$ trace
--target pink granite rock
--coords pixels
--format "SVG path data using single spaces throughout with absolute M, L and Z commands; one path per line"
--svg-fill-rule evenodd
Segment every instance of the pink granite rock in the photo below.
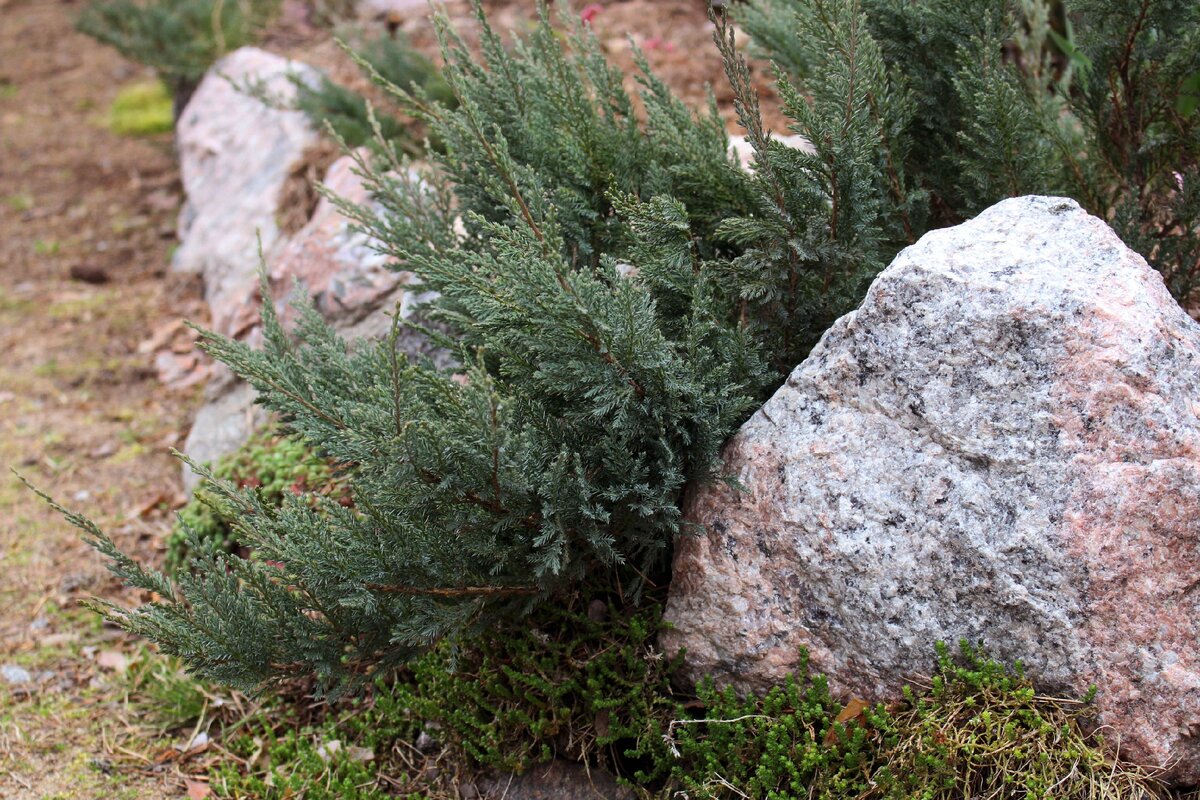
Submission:
M 411 274 L 395 270 L 388 257 L 379 253 L 377 244 L 366 235 L 354 229 L 353 225 L 329 199 L 322 197 L 308 223 L 277 250 L 269 261 L 268 275 L 276 310 L 287 325 L 295 318 L 289 301 L 298 285 L 302 287 L 328 322 L 347 336 L 382 334 L 388 319 L 377 311 L 390 309 L 405 298 L 403 288 L 411 279 Z M 248 276 L 224 304 L 212 308 L 214 330 L 235 338 L 254 338 L 253 329 L 259 324 L 260 302 L 257 276 Z M 355 172 L 355 160 L 346 155 L 330 166 L 323 183 L 330 192 L 351 203 L 369 205 L 371 201 L 361 179 Z
M 675 627 L 662 641 L 669 650 L 687 647 L 687 671 L 751 689 L 775 683 L 796 666 L 799 647 L 808 647 L 814 669 L 828 673 L 834 690 L 870 699 L 895 697 L 905 679 L 930 672 L 934 641 L 982 640 L 999 659 L 1023 659 L 1036 682 L 1048 691 L 1081 694 L 1096 684 L 1098 719 L 1126 759 L 1166 767 L 1165 777 L 1181 784 L 1200 781 L 1200 328 L 1171 298 L 1158 275 L 1104 224 L 1067 199 L 1029 197 L 1005 200 L 964 225 L 927 234 L 878 277 L 860 308 L 838 321 L 783 386 L 729 443 L 724 457 L 745 492 L 718 485 L 697 491 L 686 510 L 708 533 L 679 542 L 667 618 Z

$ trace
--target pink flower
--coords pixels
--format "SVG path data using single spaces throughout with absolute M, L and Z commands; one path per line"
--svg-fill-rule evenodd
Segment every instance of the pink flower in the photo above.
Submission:
M 1184 180 L 1183 176 L 1180 172 L 1176 171 L 1172 173 L 1174 177 L 1177 186 L 1180 191 L 1184 191 Z
M 674 43 L 663 39 L 661 36 L 656 35 L 644 40 L 642 45 L 645 50 L 653 50 L 662 49 L 667 52 L 672 52 L 674 49 Z
M 589 23 L 599 14 L 604 10 L 603 6 L 598 3 L 591 3 L 583 8 L 580 14 L 581 18 L 585 23 Z

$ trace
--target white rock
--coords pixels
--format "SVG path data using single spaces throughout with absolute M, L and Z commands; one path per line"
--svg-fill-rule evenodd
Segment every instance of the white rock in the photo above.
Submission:
M 213 369 L 213 374 L 205 388 L 204 403 L 197 412 L 182 450 L 197 464 L 214 464 L 221 457 L 237 450 L 269 418 L 265 410 L 255 404 L 256 393 L 253 387 L 237 378 L 223 365 Z M 182 473 L 185 490 L 191 492 L 201 479 L 185 465 Z
M 33 679 L 31 674 L 24 668 L 14 664 L 5 664 L 0 666 L 0 675 L 9 685 L 20 685 L 30 683 Z
M 401 23 L 416 19 L 422 19 L 432 14 L 428 0 L 360 0 L 356 5 L 356 13 L 361 20 L 370 21 L 388 19 Z
M 318 139 L 318 133 L 301 112 L 276 109 L 239 90 L 236 85 L 260 85 L 269 95 L 285 101 L 294 96 L 294 87 L 287 77 L 290 72 L 314 82 L 318 76 L 314 68 L 247 46 L 224 57 L 211 68 L 191 98 L 175 128 L 182 180 L 187 200 L 178 219 L 181 244 L 173 257 L 173 270 L 203 275 L 206 300 L 219 306 L 230 292 L 235 292 L 259 269 L 259 238 L 264 252 L 270 254 L 282 237 L 276 222 L 282 189 L 294 165 Z
M 749 170 L 753 167 L 754 159 L 754 149 L 745 136 L 732 136 L 730 140 L 730 149 L 737 158 L 743 169 Z M 787 135 L 783 136 L 772 136 L 772 139 L 787 147 L 798 149 L 808 153 L 815 153 L 815 149 L 807 139 L 799 135 Z

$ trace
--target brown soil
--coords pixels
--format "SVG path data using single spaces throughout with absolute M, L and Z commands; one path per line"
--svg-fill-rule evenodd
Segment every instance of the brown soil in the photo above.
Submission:
M 156 380 L 152 354 L 138 349 L 161 325 L 200 313 L 196 288 L 166 276 L 180 188 L 169 135 L 146 139 L 120 138 L 104 128 L 105 112 L 122 85 L 148 75 L 71 29 L 75 8 L 55 0 L 0 0 L 0 354 L 0 666 L 19 667 L 31 675 L 33 683 L 11 684 L 0 675 L 0 798 L 156 797 L 165 793 L 161 780 L 138 771 L 114 769 L 115 746 L 128 712 L 121 700 L 120 661 L 110 654 L 130 646 L 77 604 L 93 594 L 121 601 L 121 590 L 74 530 L 10 474 L 13 469 L 68 506 L 88 512 L 130 550 L 153 559 L 181 491 L 178 466 L 168 452 L 186 428 L 196 391 L 168 392 Z M 71 280 L 73 273 L 101 284 Z
M 167 272 L 181 190 L 170 137 L 120 138 L 105 127 L 106 112 L 121 87 L 151 74 L 71 29 L 78 6 L 62 0 L 0 0 L 0 670 L 31 678 L 14 684 L 0 671 L 0 798 L 138 798 L 182 795 L 186 785 L 171 747 L 188 733 L 146 725 L 129 703 L 129 664 L 144 655 L 144 646 L 100 624 L 99 617 L 78 604 L 91 596 L 128 604 L 139 600 L 120 587 L 74 529 L 9 473 L 13 469 L 66 506 L 92 516 L 128 552 L 155 563 L 174 508 L 183 503 L 178 465 L 168 450 L 182 442 L 199 397 L 198 386 L 179 388 L 195 360 L 179 319 L 205 321 L 198 285 Z M 691 103 L 702 105 L 710 83 L 724 101 L 724 82 L 703 0 L 610 0 L 592 23 L 615 60 L 626 68 L 632 64 L 627 34 L 644 48 L 653 67 Z M 348 74 L 345 61 L 328 37 L 293 12 L 269 37 L 266 46 Z M 533 2 L 493 2 L 497 27 L 520 27 Z M 403 24 L 414 40 L 433 54 L 429 24 L 418 17 Z M 171 389 L 159 381 L 164 359 L 185 374 Z M 451 0 L 451 13 L 468 21 L 465 0 Z M 769 110 L 769 123 L 782 133 L 782 122 Z

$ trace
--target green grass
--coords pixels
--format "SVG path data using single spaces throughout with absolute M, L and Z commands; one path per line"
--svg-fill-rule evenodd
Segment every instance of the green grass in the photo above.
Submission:
M 62 245 L 57 239 L 39 239 L 34 241 L 34 253 L 40 256 L 52 256 L 60 253 Z
M 0 287 L 0 315 L 7 317 L 19 318 L 27 314 L 37 306 L 32 300 L 22 297 L 15 296 L 4 291 L 3 287 Z
M 26 192 L 19 192 L 6 196 L 5 203 L 11 210 L 18 212 L 23 212 L 31 210 L 34 204 L 34 199 L 32 195 Z
M 142 717 L 164 732 L 192 725 L 206 713 L 211 694 L 210 690 L 186 674 L 178 660 L 164 656 L 144 645 L 130 656 L 129 666 L 124 677 L 124 691 L 142 710 Z

